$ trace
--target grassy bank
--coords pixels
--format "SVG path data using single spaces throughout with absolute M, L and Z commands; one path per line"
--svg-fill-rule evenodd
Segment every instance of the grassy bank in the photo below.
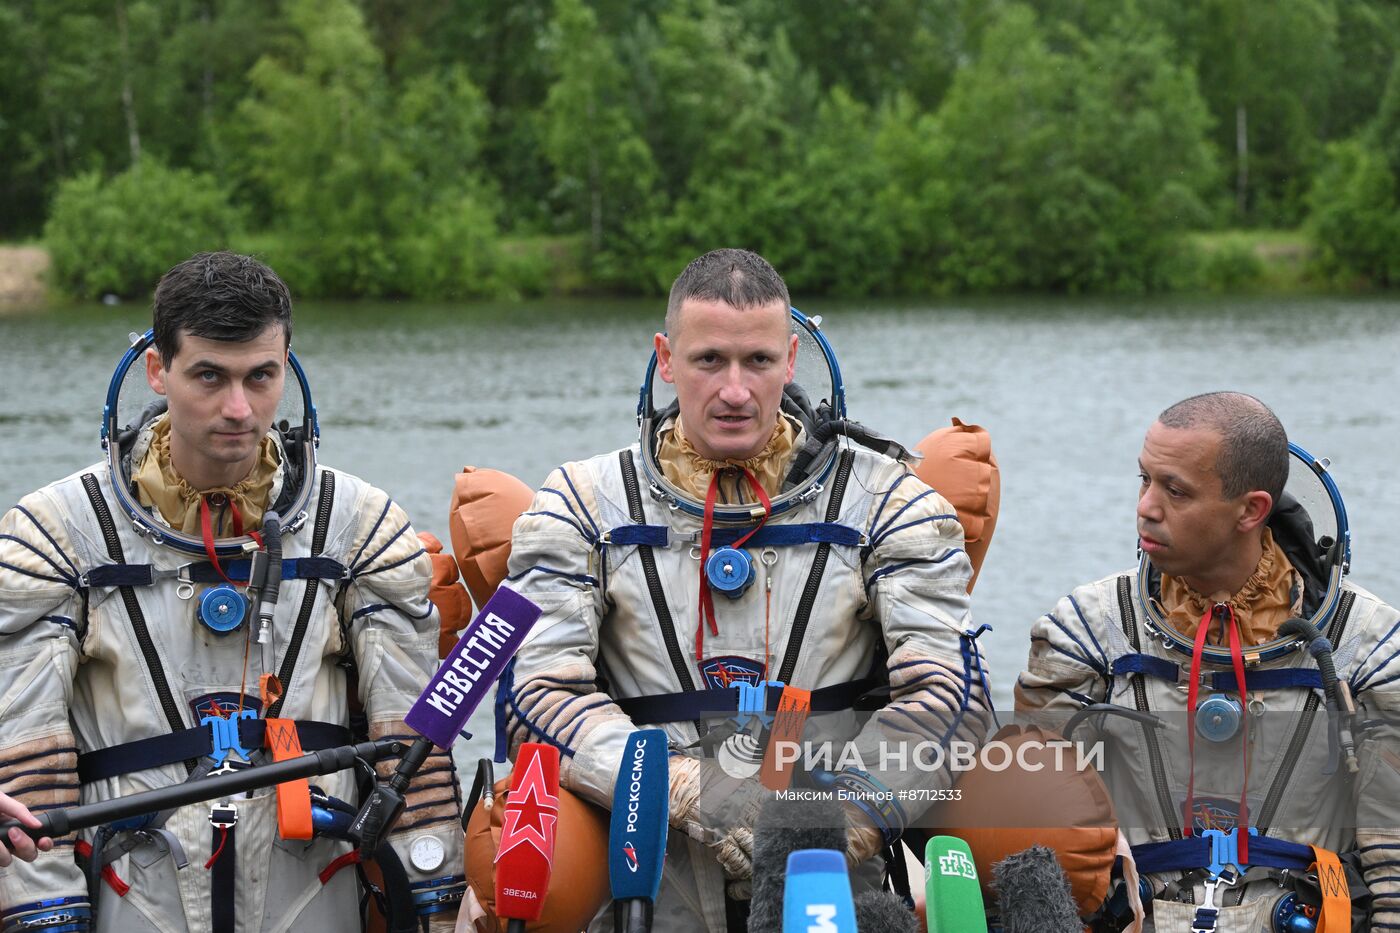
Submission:
M 50 260 L 47 251 L 35 244 L 17 244 L 13 245 L 0 245 L 0 312 L 30 310 L 44 306 L 48 299 L 48 279 Z
M 1187 234 L 1187 243 L 1200 254 L 1202 282 L 1209 288 L 1220 291 L 1303 292 L 1323 289 L 1326 283 L 1317 278 L 1312 266 L 1314 247 L 1306 234 L 1298 230 L 1229 230 Z

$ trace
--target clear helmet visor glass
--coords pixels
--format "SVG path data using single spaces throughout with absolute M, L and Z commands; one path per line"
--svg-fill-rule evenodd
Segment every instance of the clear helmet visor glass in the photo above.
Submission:
M 1296 571 L 1302 576 L 1304 588 L 1303 619 L 1321 630 L 1330 622 L 1339 600 L 1342 581 L 1350 566 L 1350 537 L 1345 505 L 1324 461 L 1317 459 L 1297 444 L 1290 444 L 1289 475 L 1283 494 L 1269 521 L 1276 542 L 1284 551 Z M 1141 556 L 1139 571 L 1139 609 L 1171 648 L 1190 654 L 1193 646 L 1192 639 L 1167 624 L 1158 607 L 1148 597 L 1152 590 L 1150 582 L 1154 574 L 1146 555 Z M 1282 637 L 1255 647 L 1246 654 L 1256 654 L 1264 660 L 1295 649 L 1297 637 Z M 1212 663 L 1230 664 L 1228 649 L 1208 645 L 1203 656 Z
M 784 411 L 804 419 L 796 412 L 805 405 L 814 415 L 824 407 L 836 417 L 844 418 L 846 411 L 844 386 L 835 353 L 820 327 L 821 317 L 809 317 L 794 308 L 791 312 L 792 330 L 799 338 L 793 381 L 785 391 Z M 657 371 L 657 358 L 654 352 L 648 363 L 640 393 L 638 412 L 643 467 L 653 488 L 678 508 L 699 515 L 705 504 L 667 481 L 655 457 L 659 429 L 669 422 L 678 405 L 674 386 L 662 380 Z M 803 499 L 829 472 L 836 453 L 834 446 L 813 462 L 805 477 L 773 500 L 773 513 L 778 514 Z M 726 510 L 721 507 L 714 514 L 720 521 L 747 521 L 750 517 L 749 510 Z
M 120 360 L 110 383 L 103 413 L 102 436 L 115 491 L 127 519 L 136 524 L 139 533 L 191 553 L 205 554 L 204 541 L 169 527 L 141 506 L 133 490 L 132 471 L 138 465 L 131 456 L 143 429 L 166 411 L 165 399 L 152 389 L 147 378 L 147 350 L 154 346 L 151 331 L 143 335 L 132 335 L 132 344 Z M 294 354 L 289 353 L 286 383 L 272 425 L 285 456 L 284 487 L 278 501 L 283 532 L 294 532 L 306 519 L 311 487 L 315 476 L 315 451 L 319 438 L 315 411 L 305 373 Z M 221 555 L 239 553 L 252 539 L 246 536 L 218 539 L 217 551 Z

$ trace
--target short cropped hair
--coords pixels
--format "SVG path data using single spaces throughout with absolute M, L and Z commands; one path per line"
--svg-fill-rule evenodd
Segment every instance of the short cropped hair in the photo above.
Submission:
M 1222 493 L 1225 498 L 1234 498 L 1255 490 L 1268 492 L 1276 505 L 1279 501 L 1289 474 L 1288 437 L 1275 413 L 1257 398 L 1240 392 L 1213 392 L 1190 397 L 1164 410 L 1157 420 L 1165 427 L 1180 429 L 1209 428 L 1223 437 L 1215 469 L 1222 482 Z
M 221 251 L 197 254 L 173 267 L 161 279 L 155 291 L 153 306 L 154 341 L 164 366 L 168 367 L 179 350 L 182 334 L 220 341 L 244 342 L 255 338 L 270 326 L 281 326 L 286 342 L 290 343 L 292 302 L 289 288 L 268 266 L 249 256 Z
M 667 333 L 673 338 L 678 330 L 680 309 L 687 300 L 720 301 L 740 310 L 764 306 L 781 300 L 785 308 L 791 306 L 789 292 L 782 278 L 768 262 L 757 254 L 747 250 L 727 248 L 709 252 L 692 261 L 675 280 L 670 292 L 665 323 Z

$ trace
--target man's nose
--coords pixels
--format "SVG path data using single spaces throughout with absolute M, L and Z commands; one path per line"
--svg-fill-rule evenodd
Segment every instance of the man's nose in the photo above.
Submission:
M 245 421 L 251 414 L 251 408 L 245 391 L 241 383 L 233 382 L 225 394 L 221 414 L 228 421 Z
M 1159 498 L 1153 486 L 1149 485 L 1140 492 L 1137 508 L 1137 515 L 1139 519 L 1151 522 L 1160 522 L 1162 515 Z
M 741 367 L 734 365 L 726 369 L 723 384 L 720 389 L 720 398 L 725 404 L 738 407 L 748 402 L 750 392 L 744 381 Z

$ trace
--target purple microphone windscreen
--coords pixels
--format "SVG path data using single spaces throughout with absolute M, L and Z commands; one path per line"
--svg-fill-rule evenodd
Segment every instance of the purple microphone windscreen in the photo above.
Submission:
M 405 718 L 405 724 L 444 750 L 450 748 L 472 713 L 482 701 L 541 614 L 539 606 L 501 585 L 461 636 Z

